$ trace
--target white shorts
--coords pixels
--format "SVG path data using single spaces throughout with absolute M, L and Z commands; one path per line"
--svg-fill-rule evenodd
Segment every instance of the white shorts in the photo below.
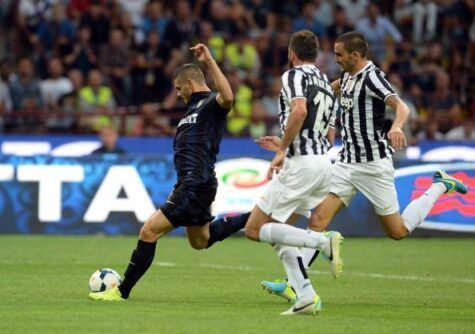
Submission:
M 371 202 L 377 214 L 381 216 L 393 214 L 399 211 L 399 207 L 396 189 L 394 179 L 394 166 L 391 158 L 385 158 L 379 160 L 361 163 L 345 163 L 338 161 L 334 163 L 332 183 L 330 187 L 330 192 L 338 196 L 347 207 L 355 195 L 359 191 Z
M 285 223 L 290 216 L 294 213 L 310 218 L 310 210 L 314 209 L 325 197 L 328 194 L 331 181 L 331 162 L 326 155 L 308 155 L 306 156 L 299 156 L 286 159 L 284 166 L 280 173 L 274 177 L 257 203 L 257 205 L 263 212 L 279 222 Z

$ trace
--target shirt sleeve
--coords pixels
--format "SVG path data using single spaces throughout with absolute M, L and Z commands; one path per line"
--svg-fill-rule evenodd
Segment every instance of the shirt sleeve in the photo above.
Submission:
M 282 77 L 282 86 L 285 93 L 289 101 L 293 100 L 295 98 L 302 97 L 306 98 L 307 88 L 307 83 L 306 78 L 302 72 L 294 69 L 293 69 L 284 73 Z
M 397 95 L 393 89 L 382 73 L 379 71 L 371 71 L 365 79 L 367 87 L 369 88 L 369 96 L 385 101 L 388 97 L 392 95 Z

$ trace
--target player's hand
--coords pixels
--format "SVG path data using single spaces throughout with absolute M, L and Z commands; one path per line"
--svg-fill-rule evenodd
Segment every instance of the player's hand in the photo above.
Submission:
M 262 148 L 268 150 L 268 151 L 277 152 L 280 148 L 282 141 L 279 137 L 275 136 L 264 136 L 255 140 L 256 143 Z
M 203 62 L 207 62 L 213 60 L 213 58 L 207 46 L 201 43 L 199 43 L 189 49 L 193 52 L 195 52 L 194 53 L 199 61 Z
M 405 135 L 402 130 L 399 126 L 392 126 L 390 130 L 387 135 L 391 145 L 394 149 L 399 150 L 403 148 L 407 145 L 407 143 Z
M 285 151 L 281 150 L 277 151 L 275 156 L 272 161 L 267 174 L 267 179 L 271 180 L 274 174 L 274 171 L 277 175 L 279 173 L 283 166 L 285 158 Z

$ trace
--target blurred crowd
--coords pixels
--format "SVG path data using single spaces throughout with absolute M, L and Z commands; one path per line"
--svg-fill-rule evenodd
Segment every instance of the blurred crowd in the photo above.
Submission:
M 383 70 L 394 87 L 412 110 L 406 131 L 411 144 L 423 139 L 475 139 L 475 0 L 444 0 L 432 1 L 306 0 L 161 0 L 2 0 L 0 10 L 0 99 L 1 131 L 5 133 L 96 133 L 103 127 L 117 127 L 122 135 L 141 136 L 159 136 L 172 134 L 183 109 L 182 101 L 177 100 L 172 81 L 173 72 L 180 65 L 194 60 L 188 48 L 198 42 L 207 44 L 224 71 L 235 93 L 235 102 L 226 126 L 227 136 L 256 136 L 277 133 L 277 107 L 281 73 L 287 69 L 287 48 L 290 35 L 296 30 L 309 29 L 319 37 L 321 50 L 316 65 L 333 80 L 340 76 L 340 71 L 333 59 L 333 42 L 338 35 L 351 30 L 361 31 L 370 42 L 371 57 Z

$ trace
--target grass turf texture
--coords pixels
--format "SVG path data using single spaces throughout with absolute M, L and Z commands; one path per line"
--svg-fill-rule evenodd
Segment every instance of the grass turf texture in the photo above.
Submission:
M 319 258 L 310 275 L 323 300 L 323 311 L 317 317 L 305 316 L 284 317 L 278 314 L 290 307 L 284 300 L 267 294 L 260 289 L 259 282 L 263 279 L 281 278 L 284 274 L 277 257 L 269 246 L 248 241 L 243 238 L 232 238 L 206 251 L 196 251 L 190 248 L 185 238 L 165 238 L 159 242 L 154 264 L 133 292 L 129 300 L 122 303 L 102 303 L 89 300 L 87 283 L 91 274 L 100 267 L 111 267 L 122 274 L 135 244 L 135 237 L 0 236 L 0 333 L 108 333 L 299 333 L 408 333 L 466 333 L 475 331 L 475 244 L 474 239 L 410 239 L 400 242 L 394 242 L 388 239 L 346 239 L 343 251 L 345 270 L 341 279 L 335 281 L 330 276 L 326 261 Z

